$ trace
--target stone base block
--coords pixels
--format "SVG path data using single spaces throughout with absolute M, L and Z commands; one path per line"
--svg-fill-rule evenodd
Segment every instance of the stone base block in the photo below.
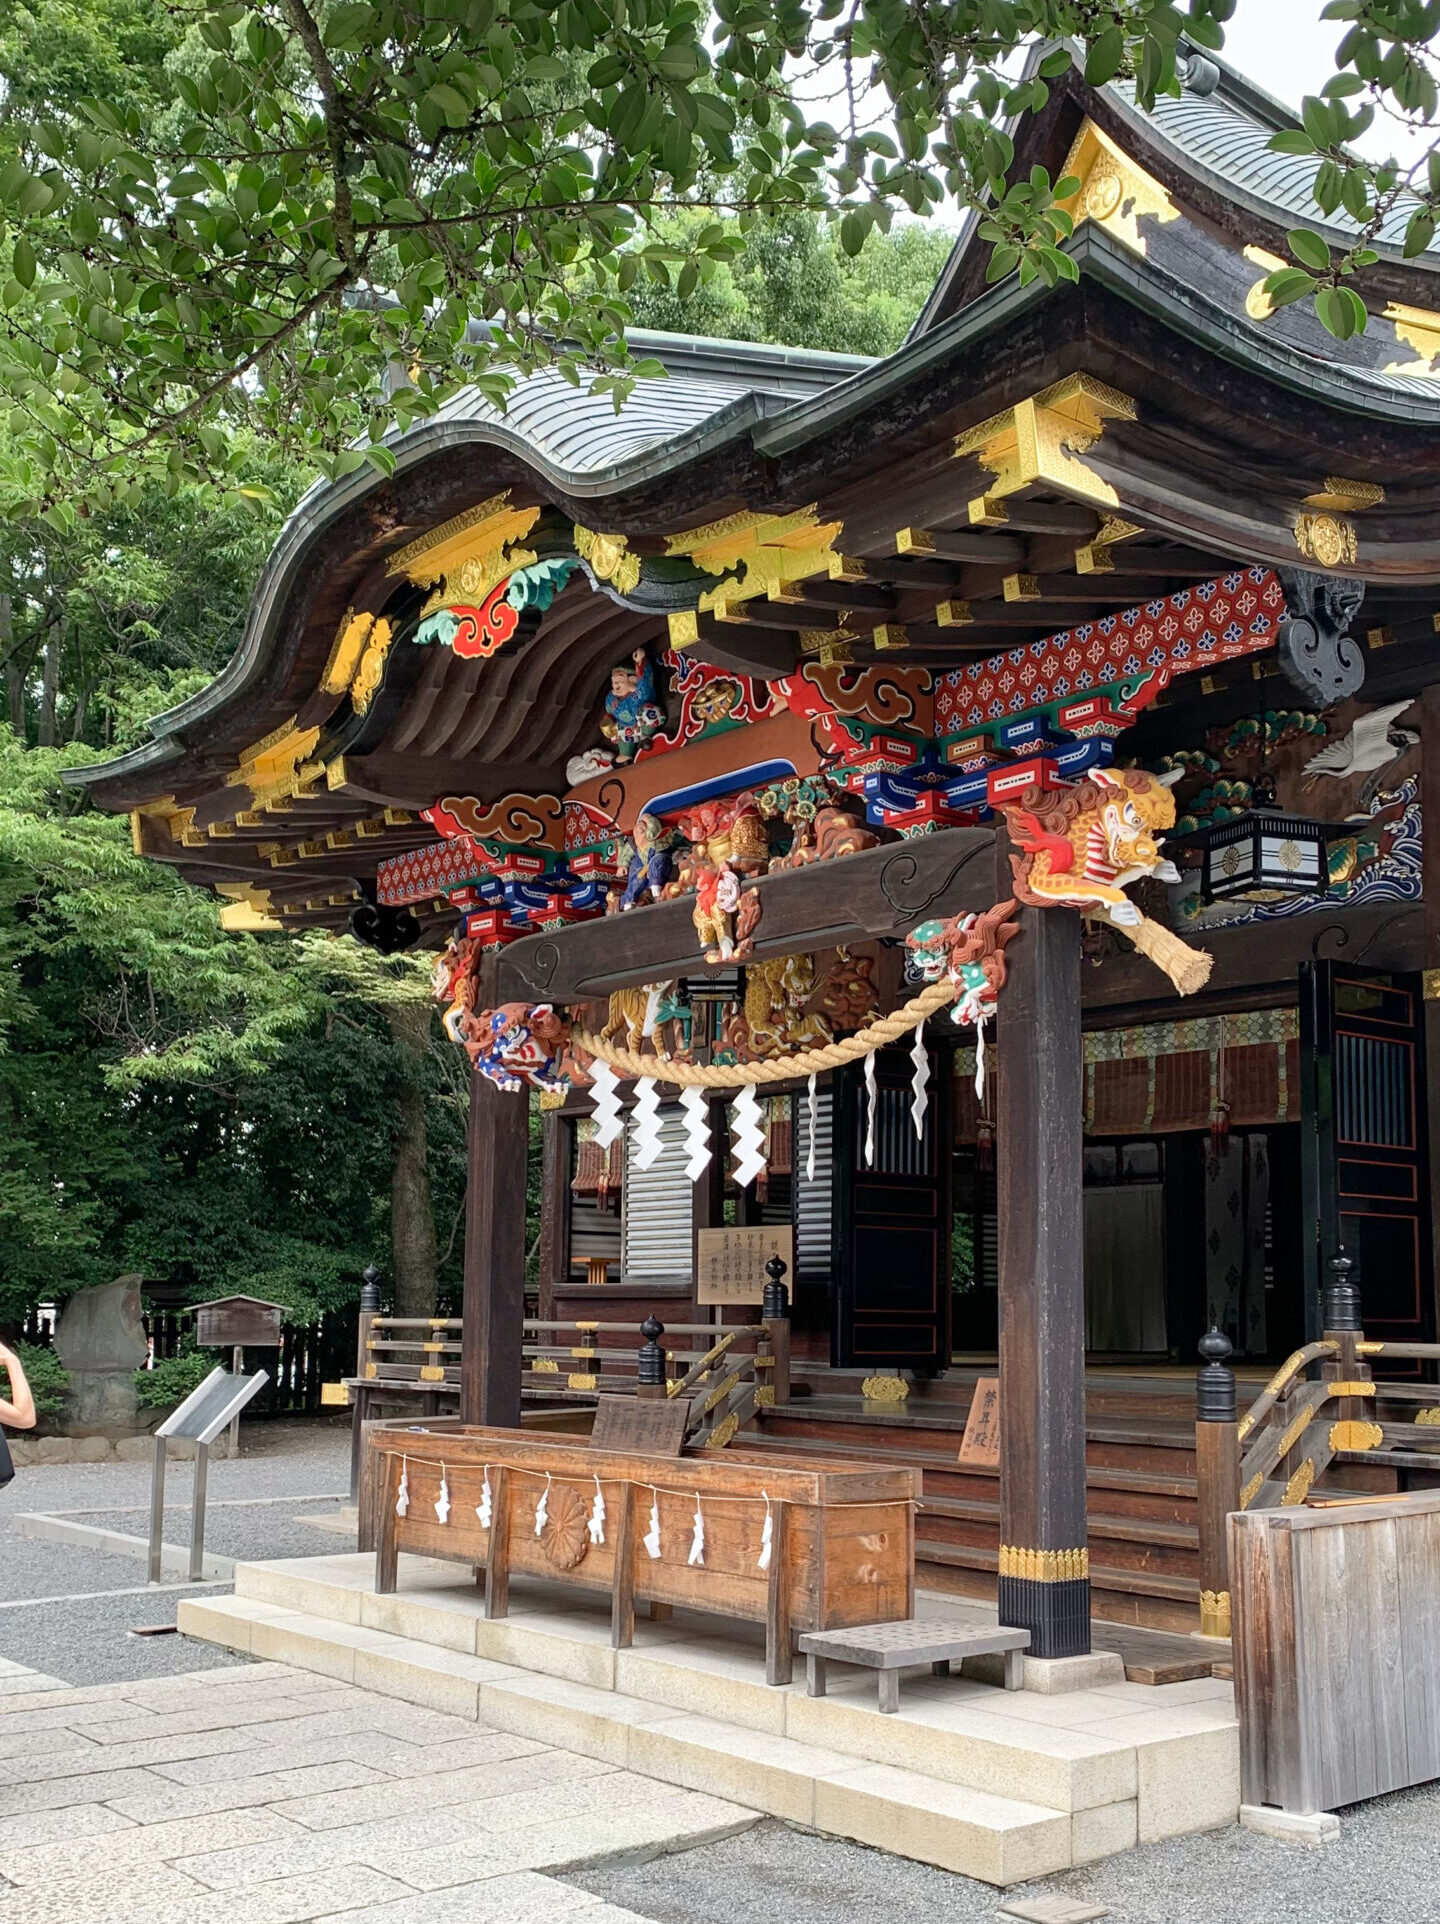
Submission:
M 1041 1694 L 1054 1695 L 1103 1688 L 1108 1684 L 1123 1684 L 1125 1680 L 1124 1661 L 1118 1653 L 1096 1652 L 1084 1655 L 1054 1658 L 1040 1658 L 1027 1655 L 1024 1666 L 1024 1689 Z

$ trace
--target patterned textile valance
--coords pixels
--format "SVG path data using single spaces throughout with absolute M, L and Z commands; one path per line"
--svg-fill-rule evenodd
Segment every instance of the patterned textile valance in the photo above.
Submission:
M 1267 1126 L 1299 1119 L 1298 1010 L 1290 1007 L 1089 1032 L 1084 1037 L 1085 1133 L 1096 1136 L 1143 1135 L 1207 1129 L 1221 1103 L 1228 1107 L 1231 1128 Z M 974 1143 L 980 1136 L 981 1110 L 974 1094 L 975 1051 L 961 1048 L 955 1056 L 956 1136 L 960 1143 Z M 987 1113 L 994 1115 L 994 1089 L 987 1093 Z

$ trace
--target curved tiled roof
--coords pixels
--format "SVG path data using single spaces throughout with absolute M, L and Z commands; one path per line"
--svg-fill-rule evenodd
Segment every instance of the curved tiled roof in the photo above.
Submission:
M 1222 68 L 1222 84 L 1206 96 L 1186 89 L 1177 96 L 1160 96 L 1148 116 L 1136 105 L 1132 83 L 1116 83 L 1113 90 L 1139 122 L 1143 122 L 1191 166 L 1205 170 L 1234 194 L 1247 198 L 1272 216 L 1279 214 L 1335 234 L 1353 236 L 1360 226 L 1342 207 L 1329 216 L 1321 216 L 1311 193 L 1317 164 L 1313 158 L 1272 152 L 1268 144 L 1275 130 L 1300 126 L 1298 115 L 1255 88 L 1228 68 Z M 1382 245 L 1400 249 L 1412 205 L 1403 202 L 1391 215 L 1379 238 Z M 1428 252 L 1440 259 L 1439 239 Z

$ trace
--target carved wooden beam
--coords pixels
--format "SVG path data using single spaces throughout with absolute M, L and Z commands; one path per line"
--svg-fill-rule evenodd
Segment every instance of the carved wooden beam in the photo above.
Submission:
M 899 938 L 923 920 L 991 907 L 994 899 L 993 832 L 988 828 L 958 828 L 769 876 L 749 885 L 759 891 L 764 910 L 754 950 L 759 957 L 889 936 Z M 499 999 L 571 1003 L 603 996 L 621 987 L 702 973 L 704 965 L 687 897 L 515 940 L 500 953 Z

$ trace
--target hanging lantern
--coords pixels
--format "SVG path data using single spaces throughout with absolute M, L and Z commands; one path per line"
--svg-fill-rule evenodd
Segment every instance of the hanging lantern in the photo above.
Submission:
M 1324 896 L 1329 888 L 1327 841 L 1354 832 L 1351 826 L 1313 821 L 1277 809 L 1253 808 L 1243 814 L 1184 836 L 1186 846 L 1199 855 L 1201 866 L 1201 899 L 1204 906 L 1233 900 L 1263 902 L 1304 895 Z

